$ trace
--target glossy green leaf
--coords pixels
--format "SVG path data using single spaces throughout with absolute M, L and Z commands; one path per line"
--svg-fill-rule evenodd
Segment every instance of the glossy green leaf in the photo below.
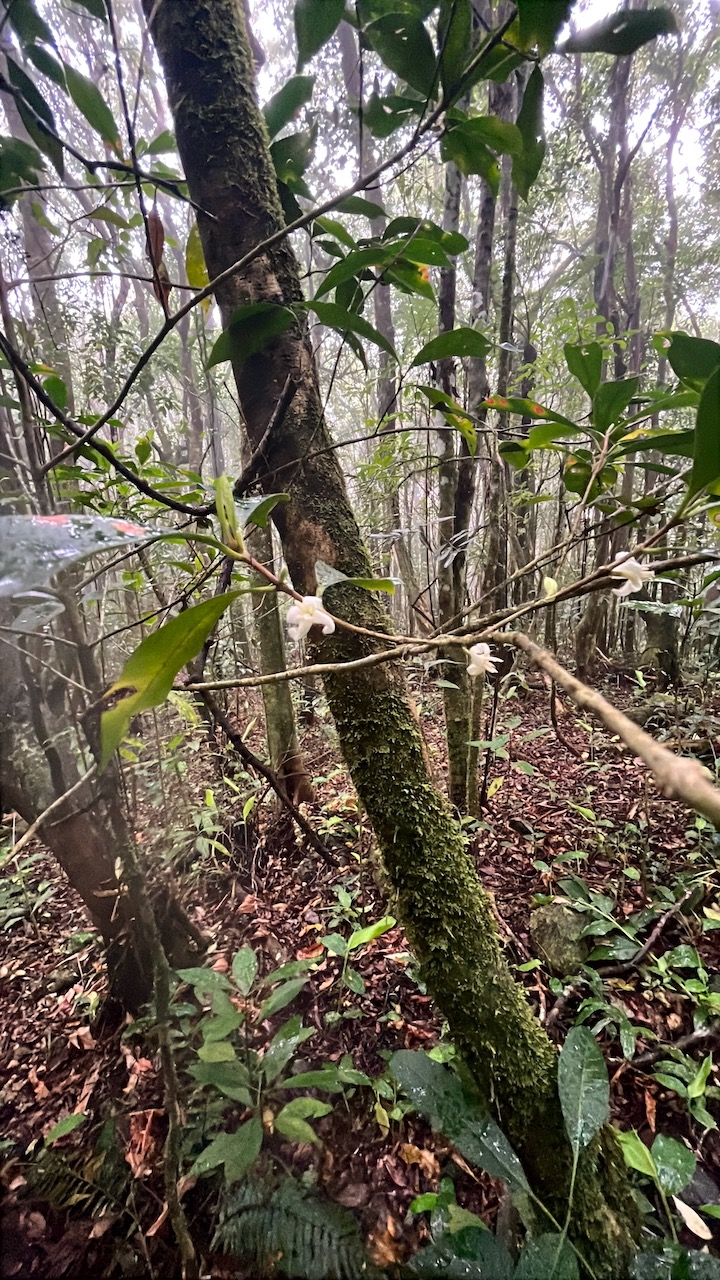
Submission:
M 287 1089 L 302 1088 L 313 1088 L 332 1093 L 342 1092 L 343 1084 L 336 1066 L 311 1071 L 304 1072 L 283 1081 L 283 1087 Z
M 274 1122 L 274 1129 L 289 1140 L 297 1143 L 309 1142 L 315 1145 L 321 1145 L 319 1140 L 314 1130 L 307 1122 L 307 1118 L 319 1118 L 330 1113 L 332 1109 L 330 1105 L 312 1097 L 301 1097 L 292 1100 L 284 1106 L 276 1116 Z
M 44 1142 L 46 1147 L 50 1146 L 60 1139 L 73 1131 L 86 1122 L 87 1118 L 87 1114 L 83 1113 L 73 1113 L 65 1116 L 52 1127 L 45 1137 Z
M 553 49 L 559 32 L 569 16 L 574 0 L 517 0 L 519 19 L 520 46 L 528 50 L 536 45 L 541 56 L 545 55 Z
M 256 952 L 250 946 L 245 946 L 238 951 L 232 960 L 232 975 L 237 986 L 243 996 L 248 996 L 256 977 L 258 970 L 258 961 Z
M 568 1137 L 575 1156 L 586 1146 L 607 1121 L 609 1114 L 609 1085 L 606 1063 L 594 1038 L 586 1027 L 576 1026 L 570 1030 L 560 1055 L 558 1067 L 558 1092 Z
M 387 67 L 413 88 L 427 97 L 433 94 L 437 86 L 435 55 L 430 37 L 422 21 L 402 13 L 393 13 L 375 20 L 365 28 L 365 36 Z
M 179 671 L 197 655 L 206 639 L 224 612 L 240 593 L 230 592 L 212 598 L 186 610 L 145 638 L 131 655 L 118 680 L 114 682 L 103 697 L 109 708 L 101 713 L 101 737 L 100 770 L 104 769 L 124 736 L 133 717 L 142 711 L 158 705 L 165 700 Z
M 265 106 L 263 110 L 270 137 L 274 138 L 300 111 L 312 98 L 315 81 L 315 77 L 308 75 L 294 75 L 273 96 Z
M 593 398 L 592 420 L 594 425 L 599 432 L 604 432 L 621 418 L 625 410 L 636 394 L 639 382 L 639 377 L 632 377 L 612 382 L 606 382 L 599 387 Z
M 418 1110 L 459 1149 L 466 1159 L 507 1182 L 513 1191 L 527 1194 L 530 1188 L 519 1160 L 503 1133 L 477 1100 L 466 1093 L 458 1076 L 448 1068 L 432 1060 L 425 1052 L 400 1050 L 393 1055 L 389 1065 L 393 1075 Z
M 490 1232 L 479 1226 L 465 1226 L 456 1231 L 446 1230 L 434 1242 L 415 1253 L 410 1261 L 410 1273 L 423 1277 L 437 1277 L 442 1280 L 511 1280 L 514 1274 L 512 1257 L 502 1243 Z
M 258 1022 L 262 1022 L 288 1006 L 297 996 L 307 984 L 307 978 L 301 977 L 289 980 L 277 987 L 263 1003 L 258 1013 Z
M 344 0 L 296 0 L 294 11 L 294 21 L 298 52 L 298 71 L 306 64 L 333 35 L 342 17 L 344 9 Z
M 245 528 L 249 523 L 262 528 L 267 527 L 269 517 L 272 511 L 279 505 L 290 501 L 290 495 L 284 493 L 276 494 L 256 495 L 250 498 L 235 499 L 235 506 L 241 527 Z
M 655 1180 L 657 1179 L 657 1170 L 652 1154 L 634 1130 L 627 1132 L 617 1132 L 616 1137 L 620 1144 L 626 1165 Z
M 348 940 L 347 949 L 348 953 L 383 935 L 394 927 L 397 920 L 391 916 L 385 916 L 375 923 L 353 932 Z
M 363 197 L 357 196 L 353 196 L 343 199 L 336 207 L 338 212 L 343 212 L 350 215 L 367 217 L 372 220 L 380 216 L 385 216 L 385 212 L 383 208 L 368 200 Z
M 107 13 L 105 0 L 76 0 L 74 1 L 94 16 L 103 20 L 107 20 Z
M 220 1166 L 224 1166 L 225 1180 L 228 1185 L 240 1180 L 245 1174 L 260 1153 L 263 1141 L 263 1130 L 260 1116 L 254 1116 L 233 1134 L 222 1133 L 199 1155 L 190 1171 L 191 1175 L 202 1175 Z
M 208 360 L 208 369 L 226 361 L 241 362 L 262 350 L 276 337 L 287 329 L 295 320 L 295 315 L 290 309 L 270 302 L 258 302 L 239 309 L 233 315 L 228 325 L 214 344 Z
M 499 168 L 497 153 L 521 157 L 523 153 L 523 139 L 516 124 L 501 121 L 491 116 L 463 118 L 457 112 L 448 120 L 441 141 L 441 154 L 444 161 L 453 161 L 464 175 L 478 174 L 484 178 L 496 196 L 499 188 Z
M 384 229 L 382 239 L 384 243 L 394 241 L 401 252 L 406 255 L 410 252 L 415 240 L 434 241 L 447 255 L 454 256 L 469 249 L 469 240 L 459 232 L 445 230 L 438 224 L 428 219 L 421 219 L 409 216 L 399 216 L 391 220 Z M 403 244 L 397 244 L 401 237 L 405 239 Z
M 683 1191 L 694 1175 L 697 1163 L 696 1157 L 684 1144 L 678 1140 L 660 1133 L 654 1141 L 650 1151 L 656 1167 L 658 1181 L 664 1192 L 670 1195 L 678 1195 Z
M 7 15 L 7 19 L 19 38 L 22 44 L 32 44 L 38 40 L 50 45 L 54 43 L 52 32 L 43 18 L 39 15 L 34 0 L 1 0 Z
M 697 412 L 693 464 L 689 486 L 689 494 L 694 495 L 716 482 L 720 477 L 720 365 L 708 379 L 703 390 Z
M 670 344 L 666 351 L 667 358 L 675 374 L 682 380 L 695 384 L 703 384 L 720 364 L 720 343 L 689 335 L 679 331 L 674 331 L 669 334 Z
M 624 8 L 592 25 L 576 32 L 563 42 L 561 52 L 566 53 L 604 53 L 616 56 L 630 56 L 645 44 L 659 36 L 677 32 L 677 23 L 671 10 L 665 7 L 644 10 L 633 10 Z
M 578 1260 L 567 1239 L 560 1233 L 549 1233 L 537 1237 L 528 1239 L 522 1249 L 513 1280 L 579 1280 L 580 1274 Z
M 185 267 L 188 283 L 193 289 L 201 290 L 205 288 L 209 282 L 209 277 L 199 230 L 197 223 L 194 222 L 188 235 L 185 252 Z M 211 300 L 207 299 L 204 305 L 206 310 L 209 309 Z
M 397 129 L 410 122 L 412 118 L 421 114 L 423 107 L 423 100 L 405 97 L 399 94 L 381 95 L 374 91 L 369 98 L 363 118 L 363 123 L 375 137 L 382 138 L 388 137 Z
M 619 442 L 620 446 L 617 450 L 618 454 L 623 455 L 643 451 L 657 451 L 670 456 L 693 457 L 695 442 L 695 429 L 680 431 L 663 431 L 644 433 L 633 440 Z
M 469 357 L 484 358 L 491 347 L 485 335 L 470 327 L 460 327 L 440 335 L 426 343 L 412 361 L 411 368 L 425 363 L 454 357 L 461 358 Z
M 212 1063 L 231 1062 L 236 1059 L 236 1054 L 231 1044 L 226 1041 L 212 1041 L 211 1041 L 200 1046 L 198 1050 L 198 1056 L 201 1062 Z M 240 1025 L 240 1018 L 236 1025 Z
M 287 1065 L 301 1043 L 314 1035 L 314 1029 L 310 1027 L 303 1027 L 299 1016 L 295 1015 L 282 1026 L 272 1039 L 262 1060 L 262 1071 L 267 1083 L 272 1083 Z
M 46 586 L 57 571 L 102 552 L 148 539 L 156 532 L 126 521 L 94 516 L 57 515 L 48 517 L 40 516 L 0 516 L 0 598 Z
M 19 91 L 15 101 L 21 118 L 29 136 L 42 152 L 50 159 L 58 174 L 62 177 L 64 173 L 64 150 L 61 142 L 56 135 L 56 127 L 53 112 L 35 84 L 13 58 L 6 54 L 5 58 L 10 82 Z
M 312 300 L 307 303 L 308 308 L 314 312 L 323 325 L 334 330 L 344 336 L 350 331 L 372 342 L 396 359 L 396 354 L 392 345 L 373 325 L 355 312 L 347 310 L 335 303 Z
M 318 299 L 338 286 L 372 267 L 379 266 L 384 267 L 392 261 L 396 255 L 388 248 L 377 244 L 369 247 L 355 250 L 349 253 L 329 270 L 317 291 L 316 298 Z
M 579 344 L 565 344 L 564 352 L 569 371 L 581 384 L 590 397 L 594 397 L 600 385 L 602 376 L 603 354 L 601 344 L 594 342 Z
M 279 183 L 287 184 L 293 191 L 308 197 L 309 193 L 302 180 L 313 154 L 317 135 L 317 128 L 314 124 L 310 129 L 300 131 L 277 140 L 271 144 L 270 152 Z
M 530 189 L 538 177 L 544 159 L 546 147 L 543 120 L 544 79 L 539 66 L 535 66 L 527 82 L 520 111 L 517 118 L 516 124 L 522 140 L 522 149 L 519 155 L 514 153 L 512 163 L 512 178 L 522 199 L 528 199 Z
M 234 1061 L 216 1062 L 197 1062 L 189 1068 L 189 1075 L 200 1085 L 214 1088 L 225 1097 L 245 1105 L 251 1105 L 251 1096 L 249 1090 L 249 1073 L 245 1064 L 236 1059 Z
M 470 453 L 474 456 L 477 446 L 477 432 L 473 418 L 455 401 L 445 393 L 434 387 L 418 384 L 416 389 L 426 397 L 431 405 L 441 413 L 448 425 L 459 431 L 465 441 Z
M 438 41 L 441 85 L 446 99 L 450 97 L 453 90 L 459 83 L 470 56 L 473 41 L 472 32 L 472 10 L 470 0 L 455 0 L 450 4 L 442 7 L 438 25 Z
M 63 66 L 46 48 L 36 44 L 25 44 L 24 53 L 38 70 L 66 91 L 66 80 Z
M 64 66 L 67 88 L 70 96 L 85 118 L 105 142 L 119 153 L 121 149 L 120 139 L 114 114 L 105 101 L 93 80 L 83 75 L 65 62 Z

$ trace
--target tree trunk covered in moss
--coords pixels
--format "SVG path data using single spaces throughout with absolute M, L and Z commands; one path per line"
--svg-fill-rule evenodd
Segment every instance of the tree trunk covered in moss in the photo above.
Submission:
M 532 1183 L 557 1216 L 563 1216 L 571 1163 L 556 1092 L 556 1051 L 532 1013 L 501 952 L 490 899 L 483 892 L 447 803 L 432 785 L 421 732 L 399 667 L 387 665 L 327 677 L 326 690 L 346 761 L 380 843 L 409 940 L 423 966 L 428 988 L 448 1019 L 452 1035 L 522 1159 Z M 210 276 L 215 277 L 283 225 L 264 123 L 255 101 L 251 60 L 240 0 L 173 0 L 173 4 L 143 0 L 166 77 L 179 148 L 192 197 L 203 210 L 198 219 Z M 261 478 L 264 489 L 290 491 L 292 502 L 277 508 L 277 521 L 292 582 L 303 594 L 315 591 L 315 561 L 323 560 L 349 575 L 367 575 L 368 561 L 324 420 L 316 370 L 304 329 L 299 323 L 234 370 L 243 413 L 254 445 L 260 441 L 289 373 L 298 387 L 282 425 L 264 447 L 268 470 Z M 582 1161 L 573 1232 L 599 1276 L 623 1275 L 635 1224 L 629 1192 L 608 1136 L 610 1175 L 601 1183 L 606 1158 L 596 1143 Z M 293 303 L 302 298 L 297 266 L 289 241 L 284 240 L 217 289 L 225 323 L 240 305 L 261 300 Z M 327 589 L 327 604 L 333 612 L 376 630 L 388 624 L 379 603 L 369 594 L 342 584 Z M 339 631 L 316 646 L 325 661 L 359 658 L 376 644 L 368 638 Z

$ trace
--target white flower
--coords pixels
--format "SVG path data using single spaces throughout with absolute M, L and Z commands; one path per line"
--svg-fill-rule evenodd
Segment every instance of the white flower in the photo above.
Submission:
M 499 659 L 492 656 L 488 643 L 479 643 L 469 648 L 470 661 L 467 668 L 468 675 L 473 677 L 484 676 L 488 674 L 495 674 Z
M 321 626 L 323 634 L 327 635 L 335 631 L 335 620 L 323 609 L 321 599 L 317 596 L 305 596 L 290 607 L 287 614 L 288 631 L 293 640 L 298 641 L 306 637 L 312 627 L 316 625 Z
M 644 584 L 651 581 L 654 576 L 654 570 L 647 565 L 641 563 L 627 551 L 617 555 L 617 562 L 611 570 L 611 576 L 625 579 L 621 587 L 613 589 L 613 594 L 618 597 L 623 597 L 642 590 Z

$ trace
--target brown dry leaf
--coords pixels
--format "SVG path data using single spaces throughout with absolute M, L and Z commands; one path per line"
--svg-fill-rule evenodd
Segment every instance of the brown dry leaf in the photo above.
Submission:
M 255 914 L 259 906 L 259 902 L 256 895 L 248 894 L 238 906 L 237 911 L 242 914 Z
M 402 1261 L 405 1252 L 398 1240 L 401 1229 L 397 1222 L 390 1213 L 387 1213 L 384 1231 L 380 1229 L 370 1233 L 369 1240 L 369 1250 L 371 1259 L 376 1266 L 387 1267 Z
M 324 951 L 324 948 L 322 944 L 318 943 L 316 945 L 296 951 L 296 957 L 299 961 L 316 959 L 323 955 Z
M 683 1021 L 682 1017 L 676 1012 L 670 1012 L 665 1019 L 666 1025 L 668 1030 L 673 1031 L 679 1030 L 681 1028 Z
M 89 1239 L 99 1239 L 117 1222 L 117 1215 L 107 1215 L 97 1220 L 90 1231 Z
M 160 1135 L 157 1122 L 164 1113 L 155 1107 L 144 1111 L 132 1113 L 129 1118 L 130 1130 L 129 1145 L 124 1158 L 129 1165 L 135 1178 L 143 1178 L 151 1175 L 153 1163 L 159 1155 Z
M 68 1043 L 79 1049 L 86 1050 L 90 1050 L 96 1047 L 96 1043 L 91 1033 L 89 1026 L 78 1027 L 68 1038 Z
M 146 1237 L 153 1237 L 159 1231 L 166 1221 L 168 1214 L 168 1206 L 166 1201 L 160 1213 L 145 1233 Z M 178 1182 L 177 1187 L 178 1198 L 181 1200 L 186 1192 L 194 1187 L 197 1182 L 197 1178 L 189 1175 L 183 1175 Z
M 656 1130 L 656 1117 L 657 1099 L 650 1091 L 646 1090 L 644 1096 L 645 1111 L 648 1124 L 652 1133 L 655 1134 Z
M 350 1182 L 335 1193 L 334 1200 L 345 1207 L 356 1209 L 365 1206 L 370 1198 L 371 1190 L 370 1186 L 366 1184 Z
M 44 1083 L 38 1077 L 35 1067 L 31 1067 L 28 1072 L 27 1081 L 32 1087 L 37 1101 L 42 1101 L 50 1097 L 50 1091 Z
M 400 1155 L 407 1165 L 418 1164 L 428 1179 L 432 1180 L 439 1179 L 440 1173 L 439 1163 L 433 1153 L 427 1150 L 421 1149 L 411 1144 L 402 1144 L 400 1148 Z

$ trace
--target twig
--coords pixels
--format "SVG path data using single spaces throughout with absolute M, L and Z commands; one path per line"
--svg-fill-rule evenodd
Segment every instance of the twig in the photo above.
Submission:
M 705 1043 L 720 1044 L 720 1026 L 715 1026 L 698 1029 L 671 1043 L 662 1043 L 635 1058 L 630 1065 L 635 1069 L 642 1070 L 658 1061 L 663 1055 L 672 1050 L 684 1051 Z
M 611 733 L 620 737 L 627 747 L 648 766 L 662 792 L 669 798 L 676 798 L 711 820 L 716 826 L 720 827 L 720 789 L 711 782 L 709 772 L 696 761 L 677 756 L 655 740 L 597 692 L 573 676 L 546 651 L 521 632 L 509 632 L 497 637 L 521 649 L 562 688 L 568 693 L 579 707 L 596 715 Z
M 14 858 L 25 847 L 53 813 L 57 811 L 67 799 L 80 790 L 84 785 L 97 772 L 97 767 L 94 763 L 77 782 L 65 792 L 54 800 L 35 820 L 10 850 L 7 856 L 7 860 Z
M 226 735 L 243 761 L 264 777 L 305 835 L 309 842 L 326 864 L 334 868 L 339 864 L 308 821 L 291 800 L 281 780 L 275 772 L 254 754 L 242 739 L 242 735 L 234 727 L 207 690 L 199 690 L 198 694 L 216 722 Z
M 281 425 L 297 391 L 297 385 L 294 381 L 292 375 L 288 375 L 277 403 L 266 428 L 246 467 L 242 471 L 235 484 L 233 492 L 236 498 L 241 497 L 255 479 L 260 466 L 264 460 L 264 451 L 273 434 Z
M 555 682 L 551 680 L 550 699 L 550 711 L 551 721 L 557 741 L 562 746 L 578 759 L 582 759 L 582 752 L 573 744 L 566 739 L 562 733 L 559 727 L 557 712 L 557 690 Z

